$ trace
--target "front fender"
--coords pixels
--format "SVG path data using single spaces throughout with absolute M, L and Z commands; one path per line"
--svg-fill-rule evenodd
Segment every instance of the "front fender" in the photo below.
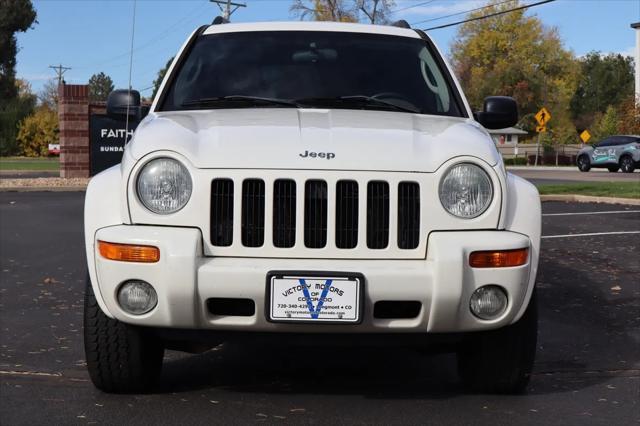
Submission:
M 110 226 L 130 223 L 128 209 L 125 201 L 121 196 L 123 178 L 120 165 L 118 164 L 100 173 L 91 179 L 86 191 L 84 211 L 84 228 L 85 248 L 87 260 L 87 266 L 91 284 L 99 306 L 106 315 L 113 318 L 107 307 L 101 294 L 97 279 L 95 259 L 95 234 L 100 229 Z
M 541 204 L 539 194 L 537 189 L 534 185 L 523 179 L 511 173 L 507 173 L 507 179 L 506 214 L 504 223 L 505 229 L 523 234 L 529 237 L 531 244 L 531 267 L 528 288 L 521 308 L 513 322 L 519 320 L 528 306 L 535 284 L 540 252 L 541 230 Z

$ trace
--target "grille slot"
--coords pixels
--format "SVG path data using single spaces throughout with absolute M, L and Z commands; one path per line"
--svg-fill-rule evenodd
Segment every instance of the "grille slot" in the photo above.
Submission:
M 265 184 L 263 180 L 259 179 L 247 179 L 243 181 L 242 196 L 242 217 L 241 228 L 242 244 L 247 247 L 261 247 L 264 243 L 265 198 Z
M 231 246 L 233 238 L 234 182 L 230 179 L 213 179 L 212 184 L 211 209 L 211 234 L 210 236 L 212 244 L 216 246 Z
M 306 248 L 322 248 L 326 246 L 327 234 L 327 183 L 322 180 L 308 180 L 305 184 L 305 197 L 304 216 L 305 220 L 304 227 L 304 240 Z
M 336 247 L 343 249 L 351 249 L 357 247 L 358 237 L 358 222 L 359 204 L 358 182 L 351 180 L 342 180 L 337 182 L 336 189 Z
M 383 249 L 388 246 L 389 234 L 389 186 L 387 182 L 381 181 L 369 181 L 367 191 L 367 247 L 371 249 Z
M 275 247 L 282 248 L 289 248 L 295 246 L 296 222 L 296 181 L 288 179 L 279 179 L 274 182 L 273 205 L 273 243 Z
M 419 185 L 414 182 L 400 182 L 398 189 L 398 247 L 401 249 L 413 249 L 417 248 L 419 244 L 420 222 L 420 192 Z

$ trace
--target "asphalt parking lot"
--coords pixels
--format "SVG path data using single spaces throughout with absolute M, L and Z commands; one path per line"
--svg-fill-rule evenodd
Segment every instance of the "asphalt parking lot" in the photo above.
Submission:
M 93 388 L 86 373 L 82 343 L 82 304 L 86 271 L 82 235 L 83 192 L 1 192 L 0 199 L 0 422 L 5 425 L 62 424 L 240 424 L 250 423 L 359 424 L 564 424 L 640 425 L 640 207 L 549 202 L 543 204 L 543 248 L 538 278 L 540 321 L 537 361 L 528 394 L 517 396 L 478 395 L 465 392 L 456 377 L 454 355 L 426 356 L 408 349 L 276 347 L 257 344 L 229 345 L 194 357 L 169 352 L 158 391 L 149 395 L 106 395 Z
M 508 167 L 509 171 L 536 184 L 565 184 L 595 182 L 636 182 L 640 183 L 640 170 L 637 170 L 633 173 L 624 173 L 620 172 L 612 173 L 605 169 L 592 169 L 588 172 L 581 172 L 575 167 L 545 167 L 518 166 L 514 167 Z

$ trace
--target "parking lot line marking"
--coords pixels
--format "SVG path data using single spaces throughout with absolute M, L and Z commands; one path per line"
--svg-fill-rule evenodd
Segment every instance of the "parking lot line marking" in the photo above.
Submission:
M 541 239 L 560 238 L 579 237 L 594 236 L 615 235 L 636 234 L 640 234 L 640 231 L 616 231 L 612 232 L 591 233 L 577 234 L 572 234 L 556 235 L 542 236 Z
M 31 371 L 10 371 L 0 370 L 0 375 L 4 375 L 25 376 L 37 376 L 58 377 L 62 377 L 62 373 L 51 373 Z
M 640 213 L 640 210 L 627 210 L 623 211 L 611 211 L 589 212 L 557 213 L 542 214 L 543 217 L 548 216 L 559 216 L 580 215 L 584 215 L 607 214 L 613 214 L 636 213 Z

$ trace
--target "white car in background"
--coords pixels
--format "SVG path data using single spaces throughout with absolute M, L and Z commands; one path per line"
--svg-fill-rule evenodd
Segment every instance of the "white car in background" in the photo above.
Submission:
M 614 173 L 620 170 L 625 173 L 632 173 L 636 168 L 640 167 L 640 136 L 636 135 L 619 135 L 608 137 L 593 145 L 582 148 L 577 155 L 577 165 L 580 171 L 587 172 L 592 168 L 605 168 Z
M 425 32 L 404 27 L 332 23 L 300 22 L 209 25 L 195 31 L 175 58 L 151 108 L 126 147 L 122 163 L 92 178 L 86 193 L 85 231 L 88 272 L 85 312 L 85 344 L 88 369 L 94 385 L 108 393 L 150 390 L 159 375 L 165 348 L 199 352 L 227 340 L 265 335 L 292 342 L 305 336 L 324 341 L 345 337 L 353 344 L 378 336 L 381 345 L 411 344 L 458 351 L 461 379 L 473 389 L 490 392 L 517 392 L 526 388 L 535 355 L 537 330 L 535 282 L 540 246 L 540 200 L 535 186 L 507 172 L 486 128 L 505 128 L 517 123 L 517 108 L 512 98 L 489 97 L 482 112 L 473 113 L 447 63 Z M 138 94 L 119 90 L 109 96 L 108 114 L 123 114 Z

